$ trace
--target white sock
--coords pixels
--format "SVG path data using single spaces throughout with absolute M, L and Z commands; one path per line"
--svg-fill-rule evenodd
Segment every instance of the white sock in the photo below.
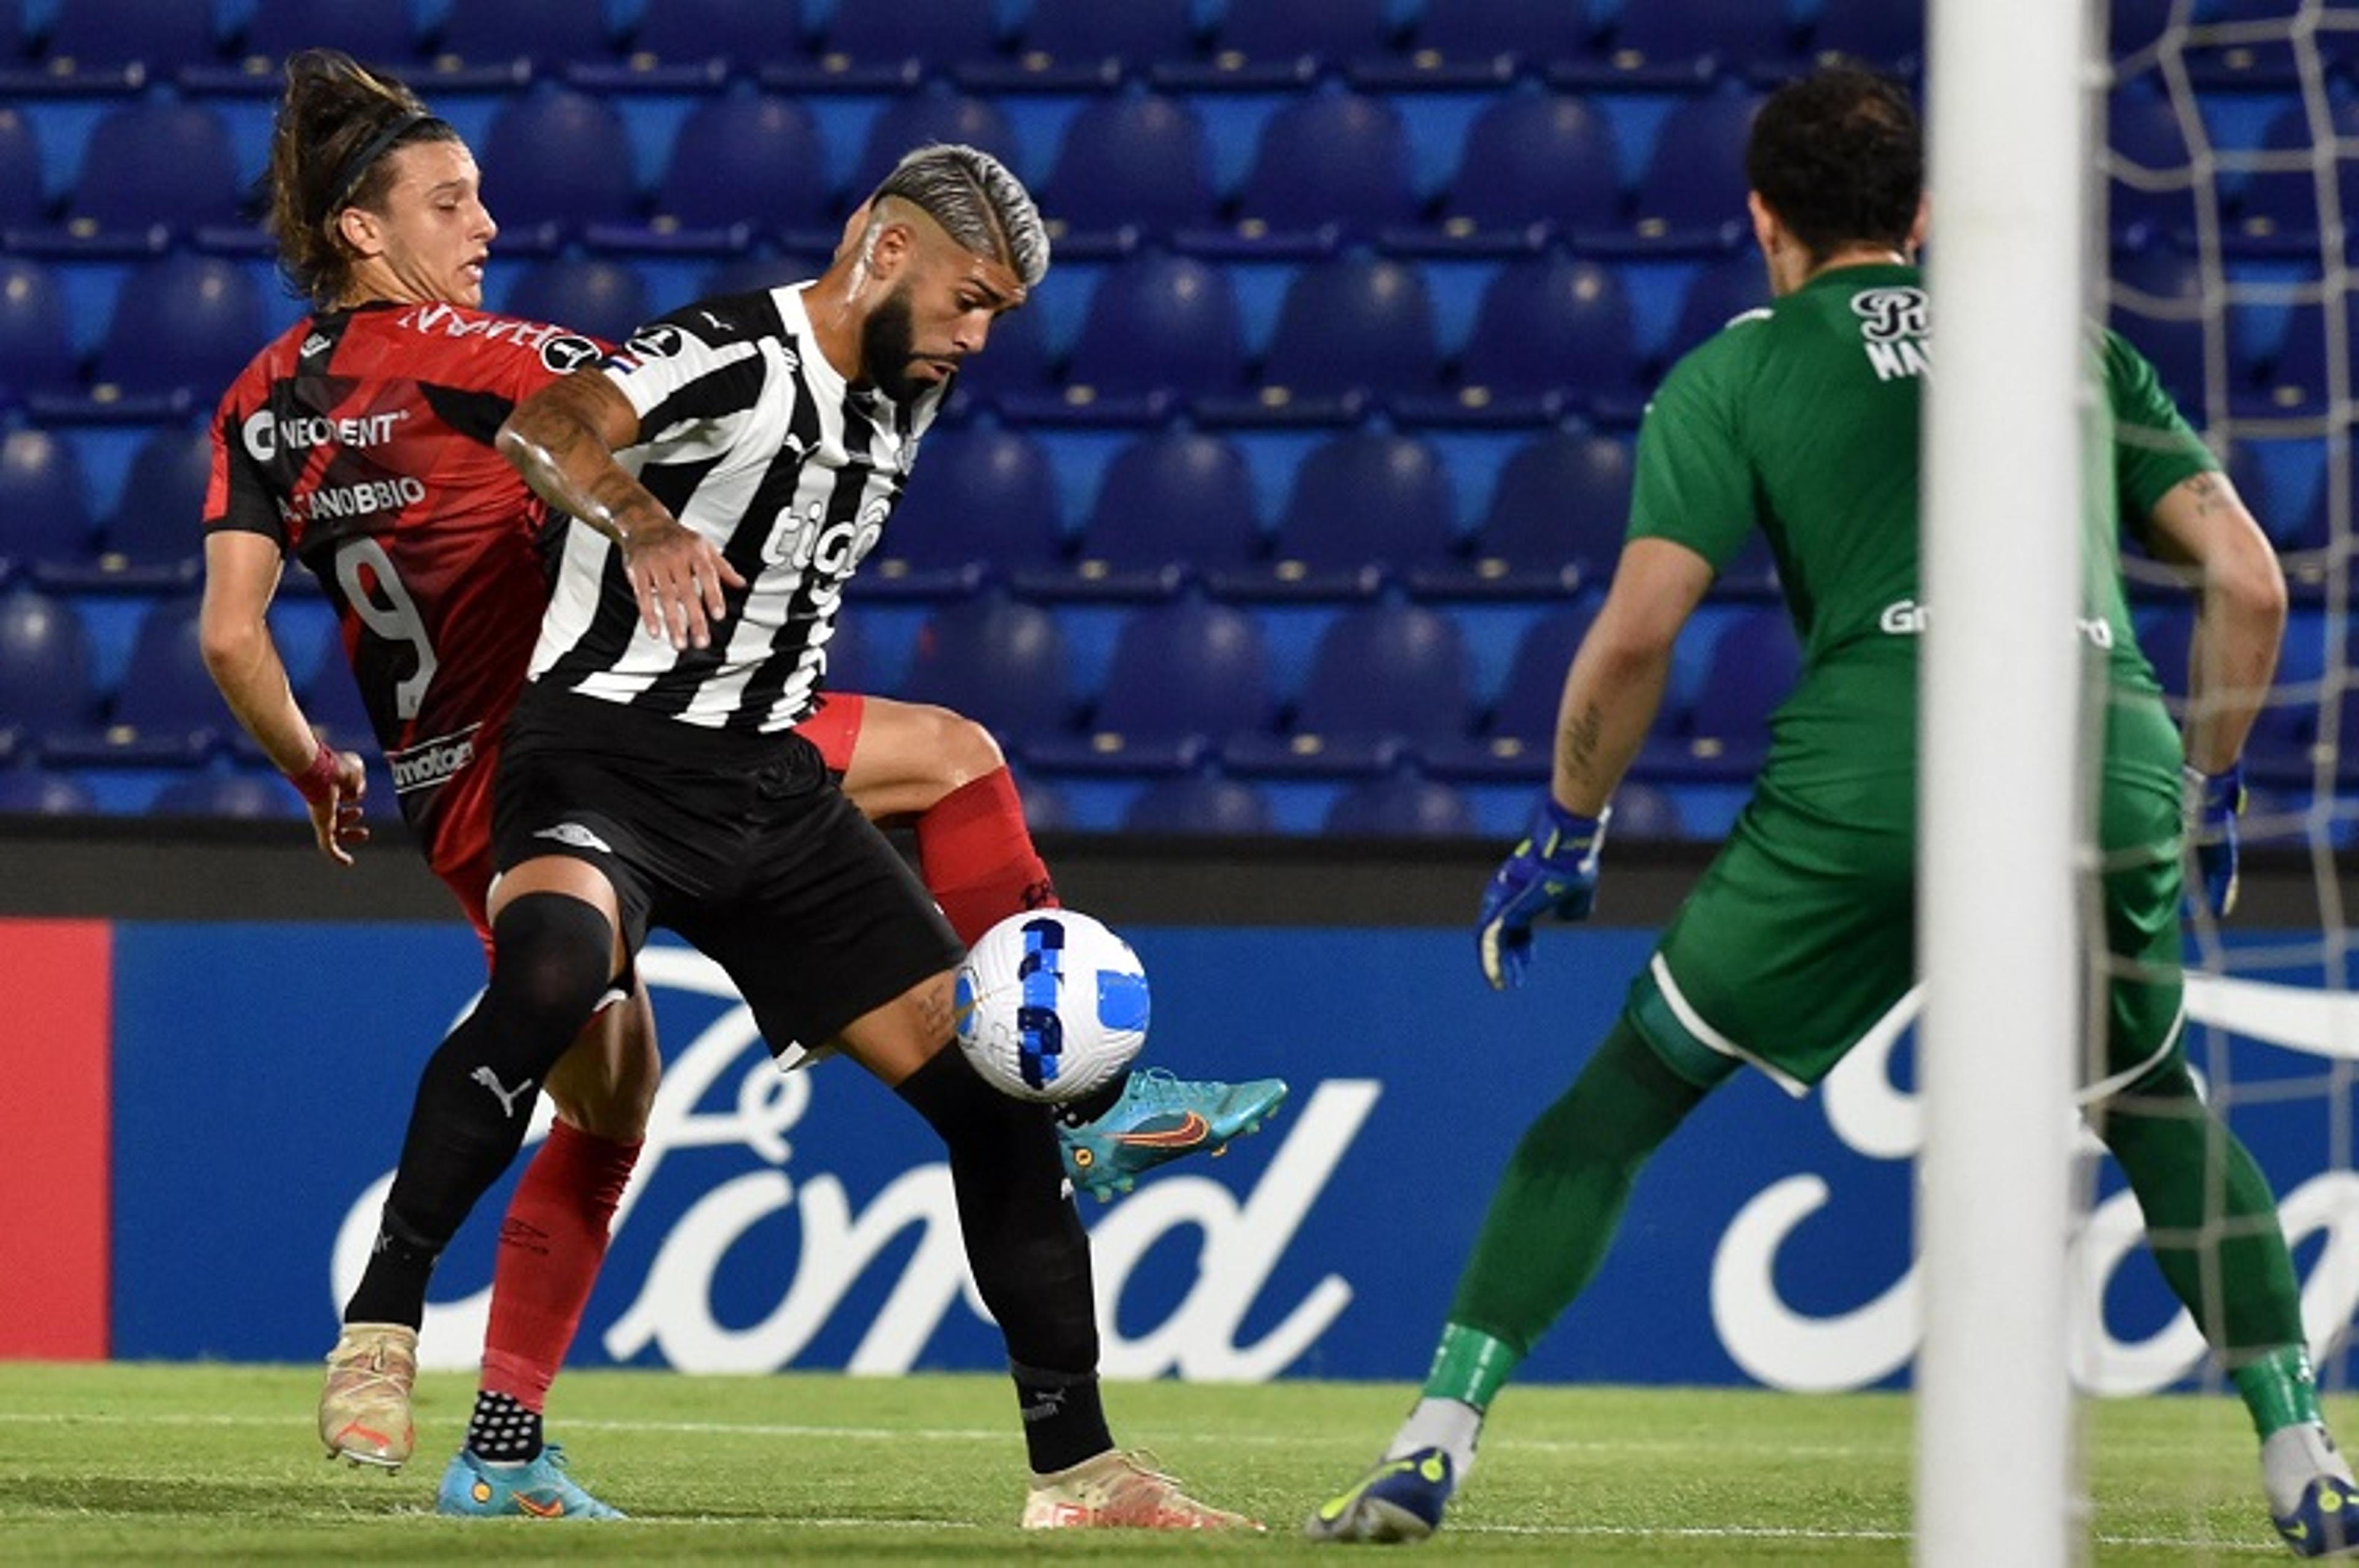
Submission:
M 1451 1460 L 1456 1482 L 1461 1485 L 1471 1472 L 1484 1419 L 1483 1412 L 1458 1400 L 1421 1398 L 1396 1433 L 1384 1456 L 1387 1459 L 1403 1457 L 1420 1449 L 1438 1447 L 1446 1452 Z
M 2347 1481 L 2353 1480 L 2352 1469 L 2323 1426 L 2313 1422 L 2281 1428 L 2262 1443 L 2261 1462 L 2264 1486 L 2274 1512 L 2281 1516 L 2292 1512 L 2310 1481 L 2327 1474 Z

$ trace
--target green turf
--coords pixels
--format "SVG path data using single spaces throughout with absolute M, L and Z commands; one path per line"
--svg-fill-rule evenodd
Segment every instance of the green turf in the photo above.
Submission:
M 440 1466 L 458 1440 L 472 1392 L 467 1378 L 430 1375 L 420 1387 L 421 1458 L 398 1476 L 357 1471 L 322 1460 L 310 1429 L 317 1374 L 306 1368 L 0 1365 L 0 1560 L 257 1563 L 776 1561 L 983 1563 L 1016 1558 L 1335 1559 L 1294 1536 L 1303 1514 L 1369 1461 L 1407 1402 L 1405 1387 L 1301 1383 L 1245 1388 L 1157 1384 L 1114 1386 L 1107 1400 L 1123 1441 L 1149 1448 L 1201 1497 L 1268 1519 L 1268 1538 L 1205 1541 L 1101 1533 L 1026 1538 L 1015 1530 L 1023 1468 L 1011 1391 L 998 1379 L 937 1376 L 871 1380 L 812 1375 L 711 1379 L 647 1372 L 578 1372 L 564 1378 L 550 1416 L 582 1480 L 636 1518 L 614 1525 L 441 1520 L 429 1511 Z M 1756 1392 L 1515 1388 L 1501 1400 L 1471 1490 L 1417 1561 L 1715 1564 L 1901 1563 L 1908 1560 L 1909 1405 L 1899 1396 L 1788 1396 Z M 2260 1514 L 2247 1426 L 2234 1401 L 2213 1399 L 2110 1402 L 2087 1406 L 2097 1563 L 2261 1562 L 2281 1553 Z

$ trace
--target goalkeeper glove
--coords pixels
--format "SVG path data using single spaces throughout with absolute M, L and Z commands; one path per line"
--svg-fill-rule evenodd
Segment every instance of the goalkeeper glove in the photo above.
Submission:
M 1495 873 L 1484 893 L 1477 933 L 1478 959 L 1486 980 L 1495 990 L 1521 985 L 1531 951 L 1533 921 L 1549 910 L 1568 920 L 1586 919 L 1594 903 L 1601 851 L 1611 810 L 1609 806 L 1593 819 L 1567 811 L 1550 796 L 1544 796 L 1535 810 L 1527 836 Z
M 2222 773 L 2209 775 L 2190 765 L 2183 768 L 2184 831 L 2193 849 L 2203 901 L 2216 917 L 2225 917 L 2234 908 L 2238 889 L 2238 839 L 2236 818 L 2245 802 L 2240 765 L 2233 763 Z

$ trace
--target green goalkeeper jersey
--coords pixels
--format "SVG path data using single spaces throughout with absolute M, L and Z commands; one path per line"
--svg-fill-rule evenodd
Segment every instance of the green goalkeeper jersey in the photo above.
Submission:
M 1785 789 L 1840 823 L 1901 827 L 1913 819 L 1918 644 L 1930 612 L 1919 589 L 1919 443 L 1923 383 L 1931 373 L 1927 296 L 1917 267 L 1886 265 L 1840 267 L 1734 322 L 1680 361 L 1659 386 L 1640 432 L 1629 536 L 1676 541 L 1724 568 L 1756 526 L 1765 532 L 1805 655 L 1799 684 L 1776 715 L 1765 787 Z M 2083 639 L 2104 654 L 2114 697 L 2107 749 L 2108 774 L 2176 789 L 2179 744 L 2132 633 L 2121 585 L 2116 532 L 2122 515 L 2141 521 L 2172 485 L 2218 465 L 2163 393 L 2150 365 L 2110 331 L 2096 348 L 2108 396 L 2095 421 L 2095 450 L 2112 452 L 2111 483 L 2093 483 L 2085 507 Z

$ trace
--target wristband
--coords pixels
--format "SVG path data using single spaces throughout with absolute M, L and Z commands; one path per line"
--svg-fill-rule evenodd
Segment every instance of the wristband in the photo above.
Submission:
M 333 800 L 337 790 L 338 758 L 333 748 L 315 735 L 319 747 L 311 762 L 301 772 L 288 773 L 286 776 L 309 805 L 325 805 Z

